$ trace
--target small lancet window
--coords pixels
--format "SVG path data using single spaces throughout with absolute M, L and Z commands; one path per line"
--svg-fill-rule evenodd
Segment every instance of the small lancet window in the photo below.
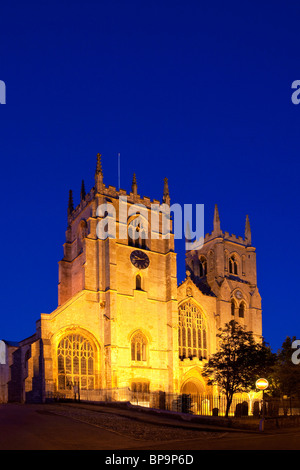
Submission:
M 245 305 L 242 301 L 241 304 L 239 306 L 239 316 L 240 318 L 244 318 L 245 312 Z
M 235 303 L 233 299 L 231 301 L 231 315 L 234 316 L 235 314 Z
M 238 273 L 238 264 L 235 256 L 233 255 L 232 255 L 229 260 L 229 273 L 237 275 Z
M 136 276 L 136 290 L 142 290 L 142 280 L 140 275 L 138 273 Z
M 200 258 L 199 263 L 200 263 L 199 265 L 200 277 L 202 277 L 206 275 L 207 271 L 207 262 L 205 258 Z

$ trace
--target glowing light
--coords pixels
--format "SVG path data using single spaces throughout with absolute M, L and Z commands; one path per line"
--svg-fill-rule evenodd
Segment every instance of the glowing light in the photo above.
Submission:
M 256 388 L 260 390 L 264 390 L 268 388 L 269 384 L 267 380 L 268 379 L 262 378 L 261 378 L 256 381 Z

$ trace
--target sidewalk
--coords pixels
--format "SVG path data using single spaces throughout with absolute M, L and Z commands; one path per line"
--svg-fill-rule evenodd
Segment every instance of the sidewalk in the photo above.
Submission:
M 59 404 L 88 410 L 97 412 L 114 414 L 142 422 L 149 423 L 155 425 L 161 425 L 192 430 L 212 432 L 259 432 L 259 419 L 242 420 L 238 420 L 234 418 L 229 418 L 194 415 L 143 407 L 137 405 L 133 405 L 128 402 L 112 402 L 94 403 L 82 402 L 59 402 L 54 404 Z

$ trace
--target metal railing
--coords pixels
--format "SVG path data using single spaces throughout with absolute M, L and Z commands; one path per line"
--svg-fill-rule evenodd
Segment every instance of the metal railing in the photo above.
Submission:
M 130 402 L 131 404 L 151 408 L 205 416 L 225 416 L 227 403 L 225 395 L 208 395 L 178 394 L 159 391 L 134 391 L 126 387 L 122 388 L 114 388 L 90 390 L 81 390 L 75 389 L 64 392 L 49 392 L 45 398 L 55 400 L 66 400 L 89 401 L 94 403 L 103 402 Z M 260 417 L 263 411 L 262 400 L 250 397 L 247 393 L 233 398 L 229 411 L 228 416 L 235 417 Z M 265 397 L 265 417 L 300 415 L 300 400 L 295 398 L 287 397 L 275 398 Z

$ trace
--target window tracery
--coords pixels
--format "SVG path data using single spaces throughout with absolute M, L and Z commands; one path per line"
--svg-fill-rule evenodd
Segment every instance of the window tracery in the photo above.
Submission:
M 134 361 L 146 361 L 147 359 L 147 340 L 145 336 L 139 331 L 134 334 L 131 340 L 131 360 Z
M 179 306 L 179 357 L 197 357 L 200 359 L 207 359 L 207 336 L 205 320 L 201 311 L 193 302 L 188 301 Z
M 80 334 L 69 334 L 60 340 L 57 350 L 58 370 L 58 390 L 69 390 L 75 385 L 79 385 L 80 389 L 95 389 L 95 352 L 90 342 Z
M 238 264 L 237 259 L 235 255 L 232 255 L 229 259 L 229 273 L 237 275 L 238 273 Z
M 148 226 L 147 222 L 141 217 L 139 216 L 131 220 L 131 221 L 128 225 L 128 242 L 129 246 L 137 247 L 139 248 L 146 249 L 147 247 L 146 241 L 148 237 Z

